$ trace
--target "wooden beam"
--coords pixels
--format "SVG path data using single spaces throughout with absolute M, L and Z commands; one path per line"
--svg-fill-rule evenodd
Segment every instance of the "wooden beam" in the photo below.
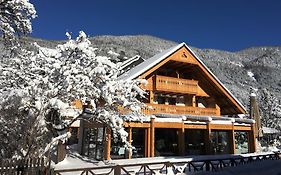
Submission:
M 85 138 L 85 128 L 84 124 L 85 122 L 82 118 L 80 121 L 79 131 L 78 146 L 78 153 L 82 155 L 84 155 L 84 151 L 86 150 L 84 150 Z
M 100 123 L 90 122 L 84 120 L 80 120 L 80 122 L 83 121 L 84 123 L 84 128 L 102 128 L 103 126 L 104 125 Z
M 196 101 L 196 96 L 194 94 L 192 97 L 192 106 L 195 107 L 197 106 Z
M 128 129 L 128 141 L 131 146 L 132 146 L 132 129 L 130 126 Z M 131 159 L 132 157 L 132 147 L 131 147 L 127 149 L 126 152 L 126 157 L 127 159 Z
M 206 154 L 212 154 L 211 145 L 212 147 L 211 142 L 211 129 L 210 122 L 207 123 L 207 128 L 205 134 L 205 146 L 206 144 L 205 148 Z
M 110 156 L 111 140 L 111 129 L 108 127 L 106 127 L 106 133 L 104 145 L 104 160 L 110 160 Z
M 154 101 L 154 93 L 151 89 L 149 92 L 150 92 L 149 98 L 150 96 L 149 103 L 153 103 Z
M 230 148 L 230 152 L 231 154 L 235 154 L 235 147 L 236 149 L 235 140 L 235 136 L 234 127 L 234 123 L 232 123 L 232 129 L 233 130 L 229 131 L 229 136 Z
M 150 130 L 150 157 L 154 157 L 154 148 L 155 144 L 154 146 L 155 142 L 155 125 L 154 127 L 155 118 L 153 117 L 151 117 L 151 121 L 150 125 L 151 123 Z
M 255 128 L 255 124 L 252 124 L 251 131 L 248 132 L 248 139 L 249 143 L 248 150 L 249 148 L 249 153 L 253 153 L 256 152 L 256 137 Z
M 124 122 L 123 125 L 125 127 L 140 128 L 149 128 L 150 127 L 150 123 L 148 123 L 142 122 L 144 123 L 136 122 Z
M 148 157 L 150 157 L 151 153 L 150 155 L 151 146 L 151 142 L 149 141 L 151 141 L 150 134 L 151 136 L 150 129 L 151 128 L 146 128 L 145 131 L 146 138 L 145 139 L 145 145 L 146 149 L 145 147 L 146 152 L 145 156 Z
M 179 154 L 180 156 L 184 156 L 185 154 L 185 133 L 184 122 L 182 122 L 182 126 L 181 129 L 178 130 L 178 138 L 179 150 Z
M 183 126 L 182 125 L 181 123 L 169 122 L 154 122 L 154 127 L 157 128 L 174 128 L 179 129 Z
M 65 144 L 60 140 L 58 141 L 57 150 L 57 163 L 63 161 L 65 159 L 66 153 L 66 144 Z
M 236 126 L 234 124 L 234 130 L 237 131 L 251 131 L 252 127 L 251 129 L 251 126 L 238 126 L 240 125 Z
M 207 129 L 207 125 L 205 124 L 199 124 L 201 125 L 197 124 L 185 124 L 185 127 L 184 125 L 185 129 Z
M 211 124 L 210 127 L 211 125 L 211 129 L 220 130 L 232 130 L 232 125 L 228 124 Z

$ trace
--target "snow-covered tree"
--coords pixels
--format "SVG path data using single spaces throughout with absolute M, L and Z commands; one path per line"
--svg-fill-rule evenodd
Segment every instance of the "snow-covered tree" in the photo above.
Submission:
M 15 36 L 23 34 L 26 34 L 31 33 L 32 29 L 31 20 L 32 19 L 36 17 L 36 11 L 33 5 L 28 1 L 30 0 L 0 0 L 0 31 L 4 39 L 10 46 L 15 47 L 17 46 L 15 42 Z
M 42 132 L 46 132 L 46 128 L 56 131 L 54 137 L 60 138 L 67 137 L 66 130 L 72 122 L 79 118 L 84 117 L 85 120 L 105 123 L 113 130 L 114 136 L 121 138 L 124 143 L 128 134 L 124 131 L 122 117 L 119 111 L 120 107 L 130 109 L 131 113 L 131 117 L 139 117 L 142 103 L 137 100 L 138 95 L 143 96 L 144 91 L 137 86 L 143 81 L 137 80 L 126 81 L 118 79 L 118 67 L 109 58 L 95 55 L 95 50 L 86 36 L 84 32 L 80 32 L 78 37 L 74 40 L 70 38 L 65 44 L 59 45 L 54 49 L 49 49 L 38 46 L 38 53 L 30 52 L 26 52 L 13 58 L 1 60 L 0 69 L 0 96 L 4 94 L 10 94 L 16 90 L 21 92 L 19 98 L 29 99 L 22 102 L 24 108 L 14 107 L 22 110 L 29 111 L 27 117 L 33 116 L 40 125 Z M 83 103 L 89 103 L 91 106 L 90 113 L 93 115 L 84 115 L 82 110 L 73 108 L 70 104 L 74 99 L 81 99 Z M 72 121 L 65 120 L 62 116 L 73 115 L 74 117 Z M 4 98 L 1 102 L 0 106 L 4 109 L 8 98 Z M 36 113 L 31 111 L 36 109 Z M 85 116 L 91 116 L 86 119 Z M 52 143 L 58 141 L 55 139 Z
M 53 50 L 41 48 L 39 46 L 39 53 L 35 57 L 35 62 L 40 64 L 30 68 L 41 74 L 36 76 L 38 82 L 37 87 L 41 87 L 43 91 L 41 96 L 47 99 L 43 101 L 48 104 L 48 109 L 59 108 L 61 115 L 66 109 L 57 104 L 67 104 L 76 99 L 81 99 L 85 105 L 87 101 L 91 106 L 92 117 L 87 120 L 105 123 L 110 127 L 111 127 L 115 136 L 119 135 L 124 142 L 126 138 L 126 134 L 122 125 L 122 119 L 119 110 L 120 107 L 124 108 L 128 108 L 132 111 L 132 115 L 137 116 L 140 114 L 140 108 L 143 104 L 136 99 L 137 95 L 143 96 L 144 91 L 139 88 L 141 81 L 137 80 L 125 81 L 119 80 L 117 76 L 119 72 L 117 65 L 112 62 L 109 58 L 102 56 L 98 56 L 94 53 L 96 49 L 92 47 L 84 32 L 80 32 L 78 37 L 74 40 L 69 37 L 69 41 Z M 53 128 L 61 129 L 70 124 L 68 123 L 61 123 L 57 126 L 53 124 Z M 81 110 L 76 115 L 81 117 Z
M 281 106 L 280 102 L 276 97 L 276 96 L 271 93 L 266 89 L 262 89 L 260 93 L 260 100 L 261 104 L 260 106 L 262 113 L 262 122 L 264 125 L 264 126 L 281 130 Z
M 44 147 L 44 143 L 48 141 L 50 137 L 45 130 L 44 125 L 41 121 L 38 121 L 38 110 L 29 105 L 28 101 L 32 101 L 21 91 L 16 90 L 8 92 L 10 94 L 1 94 L 0 119 L 0 156 L 1 158 L 22 157 L 27 157 L 38 156 L 40 153 L 40 148 Z
M 83 32 L 80 32 L 78 37 L 74 40 L 68 35 L 69 39 L 65 44 L 59 45 L 54 49 L 43 48 L 37 45 L 38 52 L 30 51 L 20 48 L 16 39 L 18 35 L 29 33 L 32 31 L 31 20 L 36 17 L 36 12 L 33 5 L 27 0 L 0 0 L 0 31 L 7 45 L 11 47 L 12 51 L 20 49 L 20 53 L 7 56 L 3 56 L 0 60 L 0 135 L 2 139 L 0 142 L 0 151 L 1 157 L 9 157 L 16 156 L 23 157 L 35 155 L 44 152 L 44 147 L 49 148 L 60 139 L 62 140 L 70 135 L 66 132 L 71 123 L 79 118 L 95 122 L 102 122 L 112 129 L 115 137 L 120 137 L 124 143 L 127 135 L 122 125 L 123 119 L 119 111 L 120 108 L 128 108 L 131 112 L 130 117 L 139 117 L 142 103 L 137 100 L 137 96 L 142 96 L 144 92 L 138 85 L 143 82 L 137 80 L 129 81 L 119 80 L 117 76 L 119 72 L 117 64 L 109 58 L 96 55 L 91 43 Z M 84 115 L 85 110 L 77 109 L 71 106 L 71 102 L 79 98 L 84 104 L 86 103 L 92 107 L 86 110 L 92 115 Z M 73 115 L 72 121 L 64 120 L 64 116 Z M 51 132 L 55 138 L 51 139 L 49 130 Z

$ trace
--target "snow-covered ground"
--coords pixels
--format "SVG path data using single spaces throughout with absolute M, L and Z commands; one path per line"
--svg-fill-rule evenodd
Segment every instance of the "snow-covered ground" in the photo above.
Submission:
M 200 160 L 204 160 L 209 159 L 209 160 L 229 158 L 232 157 L 247 157 L 256 155 L 258 154 L 252 153 L 253 154 L 230 155 L 207 155 L 201 156 L 179 157 L 165 157 L 145 158 L 129 159 L 113 160 L 105 162 L 94 161 L 83 157 L 77 157 L 74 155 L 68 156 L 65 160 L 54 166 L 56 170 L 66 170 L 82 168 L 82 169 L 86 168 L 91 168 L 89 169 L 100 167 L 105 167 L 101 170 L 94 170 L 95 173 L 103 173 L 110 172 L 114 165 L 118 165 L 125 166 L 125 169 L 131 173 L 134 174 L 140 170 L 141 164 L 149 163 L 150 164 L 158 164 L 156 165 L 149 165 L 150 169 L 152 166 L 153 168 L 157 167 L 159 168 L 163 167 L 164 162 L 177 163 L 176 166 L 183 170 L 186 165 L 177 165 L 180 162 L 186 162 Z M 217 172 L 202 172 L 204 171 L 196 172 L 188 172 L 188 174 L 197 175 L 206 175 L 210 174 L 227 175 L 238 175 L 236 174 L 247 175 L 281 175 L 281 160 L 265 160 L 261 161 L 253 162 L 243 165 L 240 165 L 236 167 L 230 167 L 224 168 Z M 62 173 L 60 174 L 67 175 L 71 175 L 78 174 L 82 172 L 82 170 L 81 171 Z M 167 174 L 174 174 L 171 166 L 168 170 Z M 261 153 L 257 155 L 268 154 L 266 153 Z

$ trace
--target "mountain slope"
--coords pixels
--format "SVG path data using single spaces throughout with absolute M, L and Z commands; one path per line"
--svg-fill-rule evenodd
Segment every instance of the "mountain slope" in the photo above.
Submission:
M 255 47 L 235 52 L 230 52 L 211 49 L 200 49 L 192 47 L 192 49 L 199 57 L 213 72 L 224 84 L 242 103 L 247 109 L 248 107 L 250 94 L 252 89 L 256 89 L 263 116 L 263 122 L 266 126 L 281 129 L 281 119 L 281 101 L 280 103 L 281 95 L 281 47 Z M 134 56 L 138 55 L 145 59 L 149 58 L 158 53 L 177 44 L 177 43 L 146 35 L 138 35 L 136 36 L 98 36 L 90 39 L 93 45 L 98 48 L 99 54 L 113 57 L 116 61 L 123 61 Z M 39 39 L 25 38 L 23 42 L 33 42 L 35 41 L 40 45 L 47 47 L 55 47 L 55 45 L 63 41 L 48 41 Z M 2 47 L 0 43 L 0 50 Z
M 242 103 L 248 109 L 249 101 L 249 95 L 254 90 L 257 95 L 262 114 L 264 126 L 276 128 L 280 130 L 281 128 L 281 120 L 279 120 L 281 116 L 281 91 L 281 51 L 281 47 L 255 47 L 235 52 L 230 52 L 211 49 L 200 49 L 192 47 L 192 49 L 199 57 L 214 73 L 225 85 Z M 139 55 L 145 59 L 149 58 L 158 53 L 177 44 L 177 43 L 150 36 L 100 36 L 91 39 L 92 43 L 98 48 L 100 48 L 100 54 L 108 55 L 109 50 L 120 55 L 123 55 L 123 59 L 129 58 L 134 56 Z

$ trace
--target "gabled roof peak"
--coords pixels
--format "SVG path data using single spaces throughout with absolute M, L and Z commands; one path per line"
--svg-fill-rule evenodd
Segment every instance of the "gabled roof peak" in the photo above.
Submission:
M 158 63 L 160 62 L 167 57 L 179 49 L 184 46 L 189 47 L 183 42 L 175 46 L 165 50 L 144 61 L 144 62 L 138 65 L 132 69 L 127 72 L 126 72 L 119 77 L 120 79 L 127 80 L 131 80 L 136 78 L 140 75 L 142 74 L 147 70 L 148 70 Z
M 136 66 L 127 72 L 126 72 L 119 77 L 119 79 L 127 80 L 131 80 L 137 78 L 142 75 L 147 71 L 149 70 L 168 57 L 180 49 L 180 48 L 185 47 L 194 57 L 202 67 L 202 68 L 206 70 L 211 77 L 213 77 L 214 81 L 216 81 L 223 90 L 224 88 L 225 93 L 229 95 L 245 113 L 246 109 L 245 108 L 236 98 L 222 83 L 199 58 L 184 42 L 181 43 L 175 46 L 165 50 L 148 59 L 140 64 Z

